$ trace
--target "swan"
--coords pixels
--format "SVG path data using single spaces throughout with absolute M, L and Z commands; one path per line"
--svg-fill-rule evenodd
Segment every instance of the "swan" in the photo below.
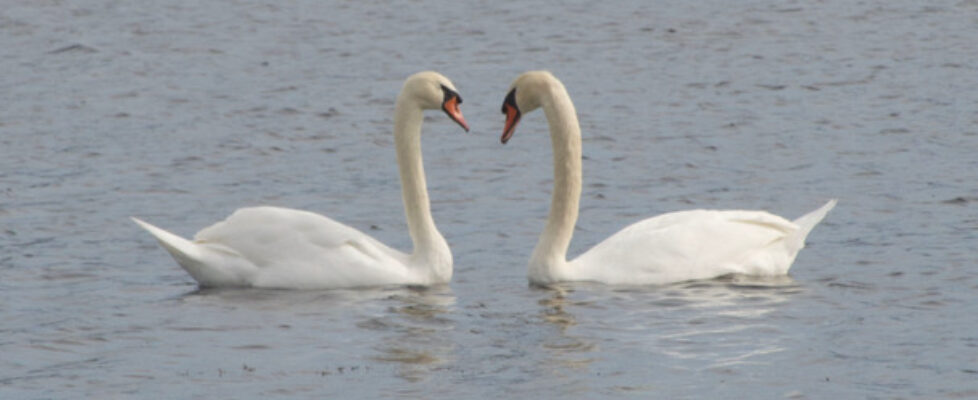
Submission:
M 267 206 L 237 209 L 228 219 L 203 229 L 190 241 L 134 217 L 133 221 L 153 235 L 178 263 L 203 287 L 251 287 L 293 289 L 351 288 L 386 285 L 412 285 L 425 286 L 449 282 L 452 275 L 453 260 L 447 242 L 437 229 L 432 218 L 423 167 L 420 137 L 424 110 L 441 109 L 467 132 L 469 128 L 459 108 L 462 99 L 452 82 L 439 73 L 428 71 L 415 74 L 406 79 L 396 102 L 394 118 L 394 136 L 407 224 L 414 248 L 411 254 L 400 252 L 353 228 L 321 215 L 307 211 Z
M 554 159 L 554 184 L 550 211 L 545 227 L 531 256 L 528 267 L 528 278 L 531 284 L 542 285 L 570 281 L 589 281 L 610 284 L 659 284 L 712 278 L 732 274 L 771 276 L 786 274 L 811 229 L 835 206 L 836 200 L 831 200 L 821 207 L 793 221 L 762 211 L 728 210 L 693 210 L 667 213 L 637 222 L 614 234 L 571 261 L 567 261 L 567 251 L 577 219 L 582 180 L 581 155 L 581 134 L 574 106 L 563 84 L 548 71 L 530 71 L 519 76 L 512 84 L 502 106 L 506 119 L 501 141 L 504 145 L 512 138 L 515 128 L 523 114 L 542 108 L 549 125 Z

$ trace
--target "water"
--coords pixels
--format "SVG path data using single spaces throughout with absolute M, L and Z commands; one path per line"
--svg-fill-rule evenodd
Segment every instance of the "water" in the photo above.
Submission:
M 978 398 L 978 239 L 978 128 L 978 3 L 971 1 L 912 2 L 644 2 L 539 4 L 531 2 L 359 2 L 328 4 L 316 1 L 121 2 L 85 0 L 66 3 L 6 1 L 0 9 L 0 358 L 0 398 L 497 398 Z M 393 101 L 404 77 L 423 69 L 438 69 L 458 85 L 473 132 L 465 135 L 444 116 L 432 112 L 425 127 L 424 150 L 434 215 L 456 256 L 455 278 L 449 286 L 424 290 L 397 288 L 355 291 L 198 290 L 191 279 L 128 217 L 134 214 L 186 237 L 245 205 L 270 204 L 319 211 L 402 249 L 408 249 L 390 133 Z M 498 144 L 504 117 L 497 113 L 511 79 L 527 69 L 548 68 L 564 81 L 577 105 L 584 134 L 584 187 L 581 218 L 570 252 L 575 255 L 640 217 L 689 208 L 762 208 L 792 219 L 836 196 L 841 203 L 814 232 L 786 279 L 733 278 L 636 289 L 577 284 L 549 290 L 527 287 L 524 267 L 549 206 L 550 148 L 542 113 L 526 117 L 509 145 Z

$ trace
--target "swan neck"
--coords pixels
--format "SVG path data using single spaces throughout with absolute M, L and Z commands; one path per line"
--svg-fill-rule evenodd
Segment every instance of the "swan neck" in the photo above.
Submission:
M 431 214 L 422 157 L 421 142 L 421 129 L 423 121 L 423 109 L 408 96 L 402 94 L 397 101 L 394 120 L 394 129 L 395 143 L 402 190 L 402 196 L 409 233 L 414 246 L 412 258 L 426 264 L 444 264 L 445 260 L 451 266 L 451 257 L 447 243 L 436 227 Z
M 566 91 L 560 83 L 556 82 L 551 88 L 541 104 L 549 125 L 553 150 L 554 172 L 554 184 L 550 211 L 546 225 L 531 259 L 531 266 L 544 269 L 543 273 L 552 276 L 559 273 L 559 269 L 567 264 L 566 255 L 578 216 L 582 179 L 581 152 L 581 133 L 575 109 Z

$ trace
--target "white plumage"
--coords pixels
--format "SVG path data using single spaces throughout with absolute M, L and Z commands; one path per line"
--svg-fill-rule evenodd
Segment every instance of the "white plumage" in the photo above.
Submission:
M 546 284 L 564 281 L 592 281 L 613 284 L 661 284 L 690 280 L 713 278 L 730 274 L 743 274 L 769 276 L 786 274 L 810 232 L 837 203 L 833 200 L 793 222 L 763 211 L 725 210 L 696 210 L 668 213 L 634 223 L 606 239 L 571 261 L 567 261 L 566 254 L 577 219 L 581 185 L 581 134 L 574 106 L 562 83 L 547 71 L 529 71 L 515 80 L 503 105 L 507 120 L 502 139 L 505 144 L 512 136 L 521 116 L 541 107 L 549 123 L 554 155 L 554 190 L 547 224 L 530 259 L 528 277 L 532 284 Z
M 400 252 L 353 228 L 321 215 L 306 211 L 275 207 L 255 207 L 239 209 L 226 219 L 202 230 L 190 241 L 135 218 L 135 222 L 152 234 L 173 257 L 202 287 L 234 286 L 300 289 L 325 288 L 347 288 L 384 285 L 429 285 L 448 282 L 452 275 L 452 256 L 446 241 L 436 228 L 431 215 L 421 155 L 420 135 L 424 109 L 441 109 L 468 131 L 468 126 L 458 108 L 461 100 L 453 84 L 446 77 L 434 72 L 421 72 L 407 79 L 396 104 L 394 133 L 406 218 L 415 250 L 410 254 Z

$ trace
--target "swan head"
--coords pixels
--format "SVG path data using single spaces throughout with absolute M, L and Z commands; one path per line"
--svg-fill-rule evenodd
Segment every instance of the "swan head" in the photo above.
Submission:
M 459 106 L 463 101 L 453 83 L 446 77 L 434 71 L 423 71 L 410 76 L 405 82 L 402 91 L 402 96 L 406 96 L 423 109 L 441 109 L 468 133 L 469 127 L 460 110 Z
M 522 115 L 533 111 L 541 107 L 543 99 L 551 92 L 554 85 L 562 85 L 549 71 L 540 71 L 529 71 L 522 74 L 514 80 L 502 106 L 502 113 L 506 115 L 506 121 L 501 141 L 504 145 L 513 135 Z

